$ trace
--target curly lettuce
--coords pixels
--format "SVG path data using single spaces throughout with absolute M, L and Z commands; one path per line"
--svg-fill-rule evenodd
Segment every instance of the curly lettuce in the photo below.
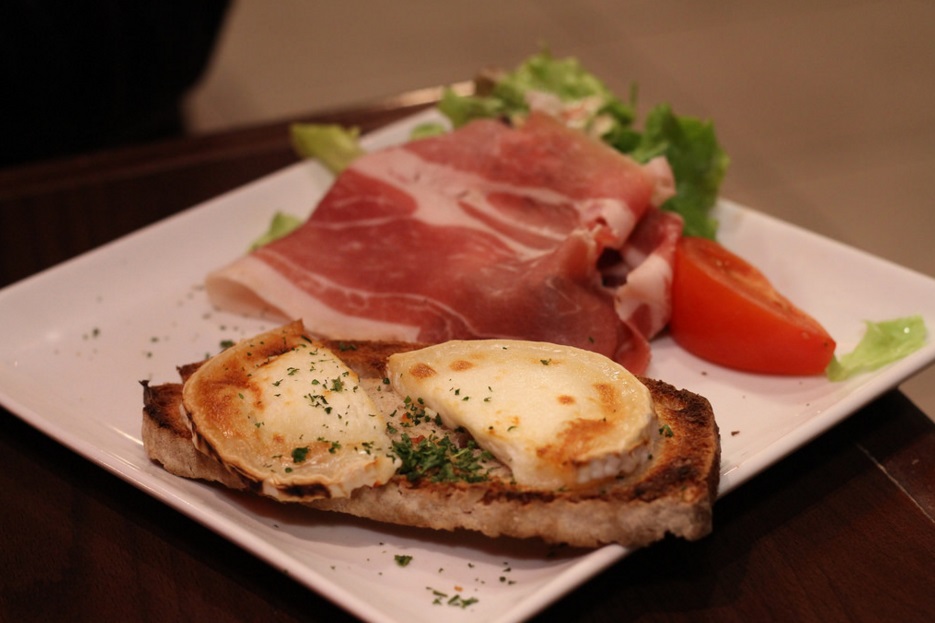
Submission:
M 647 117 L 644 130 L 630 156 L 638 161 L 645 162 L 656 156 L 665 156 L 673 172 L 676 184 L 676 193 L 662 207 L 680 214 L 684 220 L 684 234 L 715 239 L 718 225 L 716 220 L 710 216 L 711 209 L 717 201 L 719 190 L 729 163 L 729 159 L 718 143 L 713 124 L 695 118 L 675 115 L 668 104 L 660 104 L 651 110 Z
M 317 158 L 331 173 L 338 174 L 365 152 L 359 142 L 360 131 L 357 127 L 348 128 L 335 124 L 295 123 L 290 128 L 290 135 L 294 151 L 302 158 Z
M 917 315 L 878 322 L 866 322 L 866 332 L 854 350 L 840 357 L 835 357 L 825 371 L 830 381 L 842 381 L 862 373 L 870 372 L 903 358 L 925 345 L 927 338 L 927 331 L 923 318 Z
M 449 119 L 454 127 L 459 127 L 477 118 L 503 118 L 518 123 L 534 108 L 544 110 L 562 119 L 569 125 L 583 130 L 613 144 L 635 145 L 635 136 L 630 129 L 636 117 L 634 102 L 625 102 L 614 95 L 601 80 L 583 68 L 576 58 L 557 59 L 544 52 L 529 57 L 511 72 L 500 72 L 486 76 L 478 82 L 477 94 L 462 96 L 447 88 L 438 107 Z

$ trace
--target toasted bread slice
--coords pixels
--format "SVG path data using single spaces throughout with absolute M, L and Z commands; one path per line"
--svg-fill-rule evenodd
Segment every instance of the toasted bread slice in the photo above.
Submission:
M 646 545 L 670 534 L 694 541 L 710 533 L 719 477 L 720 444 L 717 425 L 709 402 L 700 396 L 653 379 L 640 379 L 651 391 L 662 434 L 654 441 L 649 462 L 631 475 L 572 489 L 542 490 L 517 485 L 510 477 L 509 470 L 487 457 L 483 466 L 485 478 L 438 480 L 399 472 L 384 485 L 358 488 L 346 497 L 328 497 L 302 502 L 313 508 L 339 512 L 388 523 L 442 530 L 473 530 L 492 537 L 540 538 L 547 542 L 592 548 L 613 542 L 632 548 Z M 144 382 L 143 439 L 148 456 L 171 473 L 184 477 L 213 481 L 235 489 L 257 488 L 216 459 L 196 449 L 182 405 L 182 385 L 200 364 L 179 367 L 182 382 L 153 385 Z M 393 353 L 420 348 L 420 344 L 323 340 L 363 379 L 384 379 L 387 359 Z M 463 432 L 444 430 L 430 420 L 415 438 L 449 436 L 461 448 L 471 442 Z

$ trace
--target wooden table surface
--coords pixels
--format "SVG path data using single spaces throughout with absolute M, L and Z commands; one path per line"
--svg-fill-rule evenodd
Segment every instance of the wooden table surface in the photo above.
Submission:
M 542 621 L 935 621 L 935 424 L 898 391 L 892 391 L 722 499 L 716 505 L 714 534 L 698 542 L 666 541 L 630 555 L 541 613 Z M 342 621 L 353 617 L 262 561 L 43 435 L 4 409 L 0 417 L 0 621 Z M 0 286 L 7 285 L 294 162 L 284 122 L 212 136 L 181 139 L 0 171 Z M 365 132 L 415 110 L 395 100 L 315 118 L 359 125 Z

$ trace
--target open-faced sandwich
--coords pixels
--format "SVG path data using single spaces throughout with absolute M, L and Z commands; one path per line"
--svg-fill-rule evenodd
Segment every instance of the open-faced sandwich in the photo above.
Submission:
M 464 340 L 431 345 L 316 339 L 297 321 L 240 342 L 204 362 L 180 367 L 180 383 L 144 384 L 143 441 L 149 456 L 174 475 L 208 481 L 324 511 L 335 511 L 383 522 L 443 530 L 474 530 L 492 537 L 509 536 L 587 547 L 616 543 L 631 547 L 644 546 L 669 534 L 694 540 L 709 533 L 719 477 L 719 435 L 711 406 L 705 398 L 656 380 L 638 377 L 603 355 L 567 346 L 523 340 Z

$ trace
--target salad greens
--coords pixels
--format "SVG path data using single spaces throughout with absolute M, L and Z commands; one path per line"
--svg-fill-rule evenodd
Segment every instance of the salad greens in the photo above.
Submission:
M 439 105 L 440 110 L 458 127 L 474 119 L 484 117 L 501 117 L 519 123 L 529 112 L 532 105 L 541 108 L 564 120 L 570 125 L 602 138 L 606 136 L 618 147 L 628 148 L 634 142 L 629 129 L 635 119 L 635 108 L 633 102 L 622 102 L 597 77 L 585 70 L 575 58 L 555 59 L 546 51 L 529 57 L 511 72 L 488 76 L 487 85 L 479 88 L 480 94 L 460 96 L 448 89 Z
M 684 220 L 684 235 L 716 238 L 717 223 L 710 215 L 730 160 L 719 144 L 712 123 L 692 117 L 676 115 L 668 104 L 658 104 L 649 111 L 641 131 L 636 126 L 635 88 L 627 101 L 619 99 L 597 77 L 586 71 L 575 58 L 556 59 L 544 51 L 528 58 L 513 71 L 492 76 L 487 94 L 459 95 L 447 89 L 438 107 L 457 128 L 475 118 L 498 117 L 518 122 L 534 108 L 543 110 L 594 136 L 643 164 L 656 156 L 665 156 L 673 170 L 677 193 L 661 207 L 681 214 Z
M 300 157 L 317 159 L 334 174 L 340 173 L 355 159 L 365 152 L 359 143 L 360 128 L 348 128 L 335 124 L 321 124 L 295 123 L 290 128 L 290 132 L 293 148 Z
M 832 360 L 826 372 L 829 379 L 833 381 L 842 381 L 859 374 L 875 370 L 906 356 L 922 347 L 928 335 L 922 316 L 916 315 L 879 322 L 867 322 L 865 334 L 854 350 L 847 354 Z
M 639 143 L 631 154 L 636 160 L 644 162 L 657 155 L 664 155 L 672 168 L 676 184 L 676 194 L 661 207 L 679 213 L 684 219 L 684 234 L 716 239 L 717 223 L 710 215 L 711 209 L 717 200 L 720 186 L 728 165 L 728 158 L 719 146 L 712 123 L 675 115 L 667 104 L 659 104 L 649 113 Z
M 303 220 L 295 216 L 287 214 L 278 211 L 273 217 L 267 230 L 251 244 L 250 251 L 257 249 L 292 232 L 302 224 Z

